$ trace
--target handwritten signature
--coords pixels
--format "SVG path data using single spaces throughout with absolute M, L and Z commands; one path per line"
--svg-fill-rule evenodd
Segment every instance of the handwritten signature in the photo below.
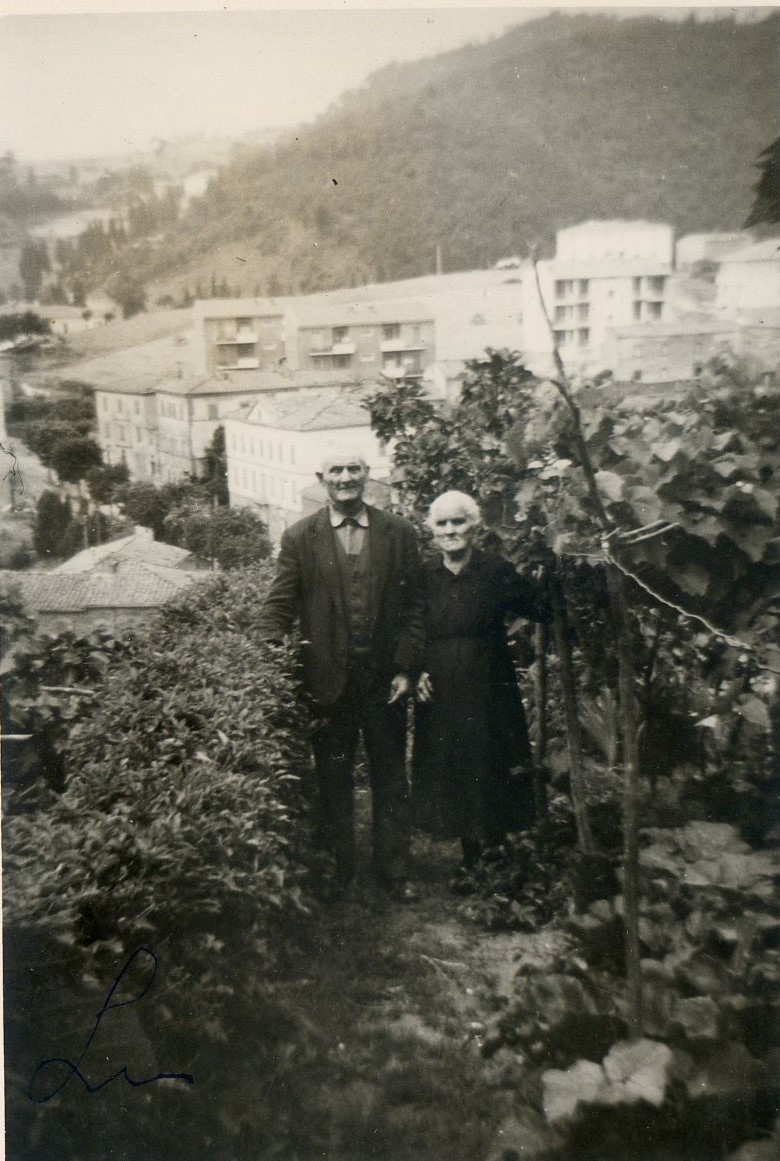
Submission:
M 129 1074 L 128 1066 L 124 1065 L 114 1073 L 95 1084 L 88 1081 L 81 1070 L 81 1065 L 96 1035 L 105 1016 L 111 1011 L 139 1003 L 152 987 L 158 968 L 158 960 L 154 953 L 145 947 L 139 947 L 127 960 L 113 983 L 99 1012 L 82 1052 L 75 1062 L 62 1058 L 49 1058 L 38 1064 L 28 1086 L 28 1094 L 31 1101 L 40 1104 L 48 1102 L 61 1092 L 74 1076 L 81 1082 L 88 1093 L 93 1094 L 100 1091 L 118 1079 L 122 1079 L 133 1088 L 141 1087 L 164 1080 L 182 1081 L 188 1084 L 194 1084 L 194 1076 L 188 1073 L 161 1072 L 142 1079 L 135 1079 Z M 147 977 L 141 991 L 129 999 L 115 1000 L 115 996 L 124 978 L 134 964 L 143 962 Z M 43 1074 L 51 1075 L 52 1070 L 56 1070 L 57 1080 L 53 1087 L 41 1089 L 45 1081 Z M 60 1077 L 64 1068 L 65 1075 Z

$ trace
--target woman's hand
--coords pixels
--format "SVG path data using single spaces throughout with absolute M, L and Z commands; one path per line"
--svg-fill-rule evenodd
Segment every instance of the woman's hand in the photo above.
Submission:
M 415 689 L 415 695 L 417 700 L 422 703 L 430 702 L 433 698 L 433 687 L 429 673 L 423 672 L 418 679 Z

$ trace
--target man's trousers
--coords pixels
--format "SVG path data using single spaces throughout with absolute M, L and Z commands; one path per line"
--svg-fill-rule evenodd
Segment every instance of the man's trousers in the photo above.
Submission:
M 354 771 L 356 748 L 361 732 L 367 756 L 372 800 L 372 845 L 374 874 L 381 883 L 391 884 L 407 877 L 410 830 L 408 788 L 405 766 L 407 714 L 405 699 L 388 706 L 390 679 L 378 680 L 360 671 L 352 671 L 342 696 L 332 705 L 318 708 L 313 733 L 313 747 L 318 783 L 317 840 L 335 856 L 337 876 L 342 885 L 351 882 L 355 872 Z

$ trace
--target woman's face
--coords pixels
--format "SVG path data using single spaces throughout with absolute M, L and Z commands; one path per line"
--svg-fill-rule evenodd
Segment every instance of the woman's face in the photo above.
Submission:
M 456 556 L 465 553 L 471 546 L 476 530 L 476 524 L 455 504 L 451 505 L 445 504 L 437 509 L 431 523 L 434 540 L 441 551 L 448 556 Z

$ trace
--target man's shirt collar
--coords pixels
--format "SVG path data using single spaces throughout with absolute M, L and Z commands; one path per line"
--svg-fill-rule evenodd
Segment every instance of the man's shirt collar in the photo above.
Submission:
M 369 528 L 369 516 L 367 508 L 364 504 L 359 512 L 351 516 L 336 511 L 332 506 L 328 505 L 330 523 L 333 528 L 337 528 L 341 526 L 348 520 L 352 520 L 361 527 L 365 528 Z

